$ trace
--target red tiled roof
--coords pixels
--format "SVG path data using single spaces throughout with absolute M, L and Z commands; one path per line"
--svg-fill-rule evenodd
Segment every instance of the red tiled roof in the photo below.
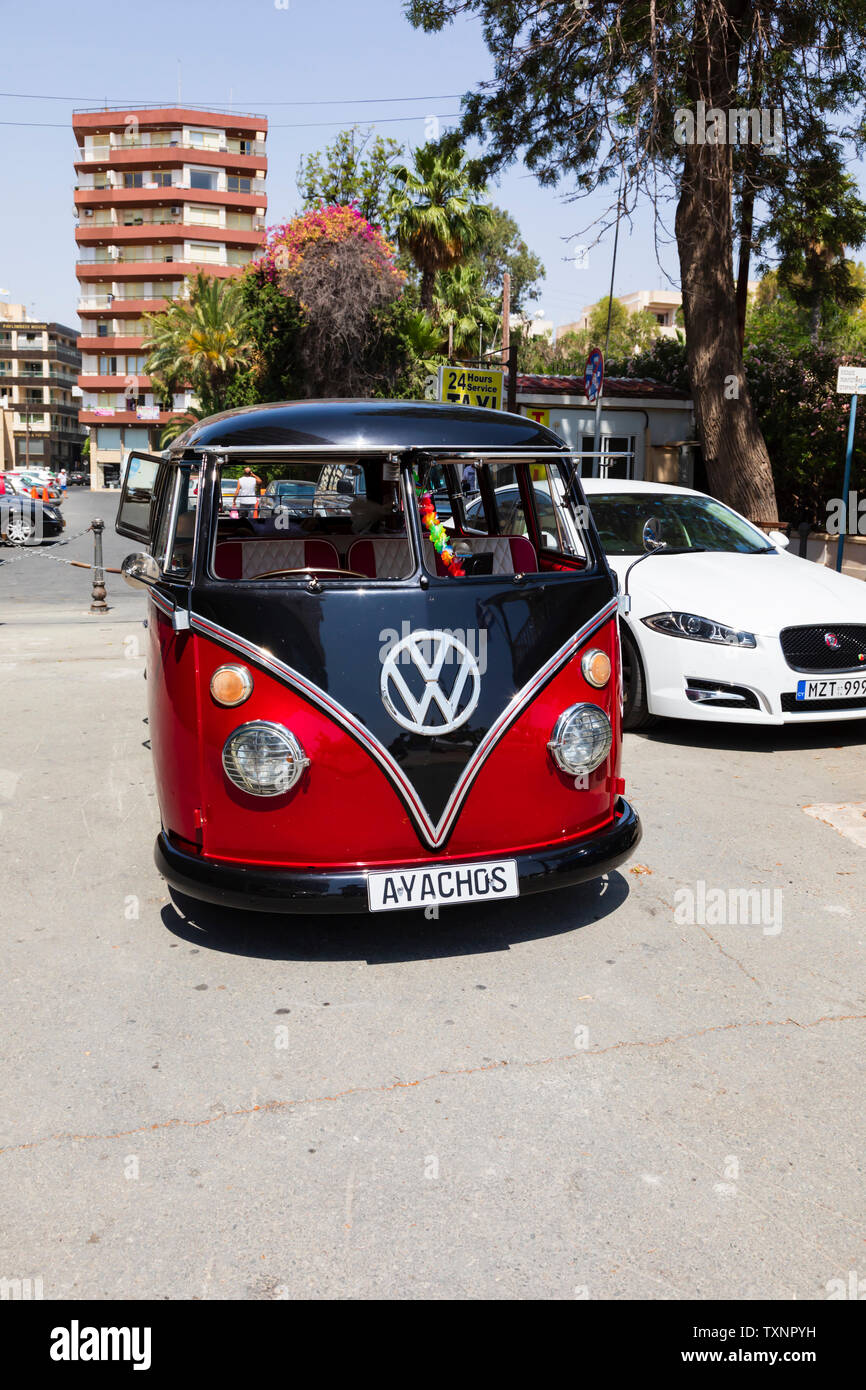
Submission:
M 649 378 L 606 377 L 603 391 L 604 397 L 619 398 L 656 397 L 667 399 L 690 400 L 690 393 Z M 517 374 L 517 393 L 537 395 L 552 394 L 569 394 L 585 398 L 584 379 L 579 375 L 552 376 L 529 374 Z

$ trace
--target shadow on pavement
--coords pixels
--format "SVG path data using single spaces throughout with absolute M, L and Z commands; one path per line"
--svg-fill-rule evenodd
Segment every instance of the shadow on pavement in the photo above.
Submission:
M 276 960 L 364 960 L 370 965 L 407 962 L 505 951 L 517 943 L 571 932 L 598 921 L 617 910 L 629 895 L 629 883 L 615 870 L 605 878 L 505 902 L 442 910 L 439 920 L 427 920 L 421 911 L 309 916 L 247 913 L 191 900 L 170 889 L 172 903 L 163 908 L 161 918 L 167 930 L 185 942 L 228 954 Z
M 854 720 L 769 727 L 670 719 L 641 733 L 625 734 L 626 739 L 641 738 L 653 743 L 675 747 L 688 747 L 760 753 L 767 753 L 858 746 L 866 742 L 866 718 Z

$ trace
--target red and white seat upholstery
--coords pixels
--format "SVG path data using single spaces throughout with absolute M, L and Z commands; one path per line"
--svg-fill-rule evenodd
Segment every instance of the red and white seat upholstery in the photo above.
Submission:
M 458 537 L 455 542 L 462 548 L 467 547 L 473 555 L 493 554 L 492 575 L 512 575 L 516 573 L 537 573 L 538 565 L 535 548 L 526 536 L 508 536 Z M 436 574 L 443 575 L 448 572 L 429 540 L 425 542 L 426 561 L 429 569 L 435 568 Z
M 403 535 L 392 537 L 368 537 L 354 541 L 349 549 L 346 563 L 348 568 L 371 578 L 386 579 L 399 579 L 411 574 L 413 566 L 407 536 Z
M 218 542 L 215 554 L 215 571 L 218 578 L 240 580 L 250 579 L 272 570 L 299 569 L 339 569 L 340 565 L 337 549 L 328 541 L 322 540 L 251 538 Z

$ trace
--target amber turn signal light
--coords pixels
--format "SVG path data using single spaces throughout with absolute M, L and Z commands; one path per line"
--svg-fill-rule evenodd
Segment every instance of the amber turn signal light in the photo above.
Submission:
M 583 655 L 581 661 L 581 668 L 585 679 L 593 686 L 597 688 L 602 688 L 608 683 L 611 673 L 611 664 L 608 655 L 600 649 L 589 649 Z
M 251 674 L 246 667 L 238 665 L 225 665 L 217 668 L 211 677 L 210 688 L 212 697 L 216 703 L 229 707 L 235 707 L 247 700 L 252 692 L 253 682 Z

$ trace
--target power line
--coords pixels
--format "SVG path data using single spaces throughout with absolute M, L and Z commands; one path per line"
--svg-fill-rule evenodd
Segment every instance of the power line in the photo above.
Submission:
M 236 101 L 230 103 L 232 107 L 256 104 L 272 107 L 281 106 L 316 106 L 340 104 L 357 105 L 383 103 L 397 103 L 407 101 L 430 101 L 460 99 L 465 93 L 453 93 L 428 96 L 422 95 L 401 97 L 345 98 L 302 100 L 283 100 L 269 101 L 259 100 L 255 103 Z M 199 108 L 223 111 L 223 102 L 206 108 L 200 103 L 177 102 L 176 98 L 168 102 L 136 101 L 130 99 L 123 103 L 112 99 L 110 105 L 133 107 L 137 105 L 144 106 L 166 107 L 187 106 L 191 109 Z M 19 99 L 33 99 L 69 102 L 83 101 L 108 102 L 108 98 L 90 97 L 63 97 L 52 94 L 24 93 L 0 93 L 0 98 Z
M 347 118 L 337 118 L 330 120 L 313 122 L 269 124 L 269 130 L 286 129 L 305 129 L 326 126 L 345 125 Z M 0 126 L 14 127 L 63 129 L 72 131 L 71 123 L 49 123 L 0 121 Z M 411 122 L 426 119 L 418 113 L 409 116 L 386 118 L 368 118 L 368 123 L 374 126 L 383 124 Z M 444 120 L 455 119 L 460 116 L 460 112 L 436 113 L 438 119 Z M 158 151 L 164 147 L 152 147 Z

